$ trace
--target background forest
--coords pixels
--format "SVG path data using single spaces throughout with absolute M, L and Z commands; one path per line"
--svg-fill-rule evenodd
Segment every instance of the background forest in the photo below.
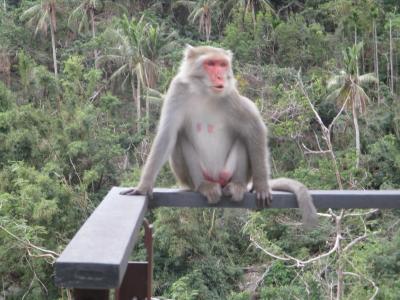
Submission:
M 155 131 L 164 93 L 177 70 L 185 44 L 198 45 L 206 44 L 231 49 L 235 55 L 234 68 L 240 92 L 255 101 L 270 129 L 273 176 L 287 176 L 299 179 L 312 189 L 400 189 L 400 183 L 400 5 L 398 0 L 314 0 L 172 1 L 43 0 L 37 1 L 1 0 L 0 8 L 0 299 L 66 299 L 68 292 L 54 287 L 52 263 L 112 185 L 131 186 L 136 184 Z M 191 210 L 157 209 L 148 215 L 155 228 L 155 295 L 171 299 L 249 299 L 254 293 L 263 299 L 400 299 L 400 212 L 395 210 L 320 211 L 320 227 L 306 233 L 300 225 L 298 214 L 292 210 L 250 212 L 215 209 Z M 167 165 L 158 178 L 157 186 L 173 187 L 176 183 Z M 134 254 L 136 259 L 144 256 L 144 249 L 139 245 Z

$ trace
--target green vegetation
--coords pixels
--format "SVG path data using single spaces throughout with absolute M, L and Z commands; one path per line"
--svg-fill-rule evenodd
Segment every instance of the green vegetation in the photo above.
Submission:
M 226 1 L 125 1 L 3 0 L 0 7 L 0 299 L 60 299 L 68 293 L 54 287 L 52 263 L 112 185 L 135 185 L 154 134 L 162 102 L 162 96 L 179 65 L 184 44 L 208 44 L 232 49 L 235 56 L 234 67 L 239 90 L 256 103 L 270 129 L 273 175 L 297 178 L 313 189 L 400 189 L 400 183 L 400 31 L 400 5 L 394 0 Z M 400 233 L 399 212 L 395 210 L 321 211 L 321 226 L 307 233 L 299 225 L 299 215 L 293 211 L 185 210 L 157 209 L 147 216 L 155 226 L 155 295 L 175 299 L 249 299 L 255 292 L 263 299 L 398 299 L 400 292 Z M 157 186 L 170 187 L 176 185 L 169 167 L 164 167 L 158 179 Z M 134 256 L 145 255 L 140 244 Z

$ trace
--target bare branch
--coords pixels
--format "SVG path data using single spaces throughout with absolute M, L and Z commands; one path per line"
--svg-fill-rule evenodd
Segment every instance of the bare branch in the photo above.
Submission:
M 0 225 L 0 229 L 4 231 L 9 235 L 18 241 L 26 248 L 28 253 L 30 256 L 41 257 L 45 257 L 52 258 L 52 260 L 51 264 L 54 263 L 59 254 L 53 251 L 42 248 L 33 244 L 28 240 L 26 240 L 22 239 L 14 234 L 4 227 L 5 226 Z M 37 255 L 31 255 L 30 249 L 34 249 L 38 251 L 42 252 L 45 254 Z
M 313 131 L 317 145 L 319 150 L 322 151 L 324 151 L 322 149 L 319 141 L 318 136 L 315 132 L 314 129 Z
M 294 261 L 296 266 L 299 267 L 303 267 L 308 264 L 319 260 L 325 257 L 329 256 L 333 253 L 339 248 L 341 237 L 340 233 L 337 233 L 334 246 L 327 252 L 315 257 L 311 258 L 307 260 L 301 260 L 291 256 L 287 254 L 284 254 L 284 256 L 280 256 L 271 252 L 270 252 L 263 247 L 258 243 L 257 243 L 253 237 L 250 237 L 250 240 L 255 247 L 261 250 L 268 255 L 276 259 L 284 261 Z
M 290 261 L 291 259 L 287 257 L 285 257 L 279 256 L 268 251 L 255 241 L 253 237 L 250 237 L 250 240 L 255 247 L 261 250 L 268 255 L 276 259 L 284 261 Z
M 302 147 L 306 150 L 305 153 L 306 154 L 322 154 L 331 153 L 331 151 L 329 150 L 312 150 L 307 147 L 304 143 L 302 143 Z
M 317 212 L 318 216 L 320 216 L 329 218 L 333 218 L 332 214 L 318 213 Z
M 80 183 L 81 185 L 82 183 L 80 176 L 74 163 L 73 162 L 71 157 L 69 155 L 69 160 L 73 168 L 78 179 Z
M 360 279 L 363 279 L 367 281 L 373 286 L 375 290 L 373 295 L 368 299 L 370 300 L 374 300 L 379 291 L 379 288 L 374 281 L 364 275 L 355 273 L 353 272 L 343 272 L 343 275 L 348 275 L 356 277 Z M 354 267 L 352 263 L 349 260 L 348 262 Z
M 347 251 L 356 244 L 361 241 L 366 239 L 368 236 L 369 235 L 365 234 L 361 236 L 360 236 L 353 240 L 347 245 L 346 246 L 342 251 L 345 252 Z
M 337 162 L 335 155 L 333 151 L 333 147 L 330 139 L 331 131 L 332 126 L 336 120 L 342 112 L 344 108 L 344 105 L 329 127 L 329 128 L 326 127 L 314 106 L 302 81 L 301 76 L 299 71 L 297 75 L 298 79 L 298 83 L 303 94 L 306 98 L 321 128 L 322 133 L 322 137 L 325 141 L 328 150 L 322 150 L 319 144 L 317 138 L 317 143 L 320 150 L 317 154 L 321 154 L 321 151 L 327 151 L 324 153 L 329 153 L 334 166 L 335 175 L 339 189 L 343 189 L 342 181 L 339 170 Z M 345 102 L 347 102 L 347 98 Z
M 344 215 L 344 217 L 348 217 L 361 216 L 367 216 L 379 211 L 379 209 L 372 209 L 367 212 L 359 213 L 348 213 Z
M 304 86 L 303 82 L 301 78 L 300 72 L 299 70 L 297 77 L 298 75 L 298 82 L 302 91 L 308 102 L 319 124 L 323 130 L 327 130 L 326 126 L 324 125 L 322 120 L 319 115 L 311 101 L 307 91 L 306 90 Z
M 349 92 L 346 97 L 346 99 L 343 104 L 340 110 L 333 120 L 332 121 L 328 127 L 328 130 L 330 133 L 333 126 L 337 120 L 344 110 L 348 101 L 350 97 L 350 92 Z
M 257 279 L 256 284 L 255 286 L 257 287 L 263 282 L 265 277 L 267 276 L 270 271 L 270 270 L 273 265 L 273 263 L 270 265 L 269 265 L 261 276 L 261 277 Z

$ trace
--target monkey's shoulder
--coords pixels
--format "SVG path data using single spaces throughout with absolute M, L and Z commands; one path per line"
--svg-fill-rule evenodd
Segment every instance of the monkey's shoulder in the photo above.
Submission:
M 170 84 L 170 89 L 178 90 L 176 91 L 182 93 L 187 93 L 190 89 L 190 82 L 181 77 L 179 74 L 173 78 Z
M 250 116 L 257 118 L 261 117 L 260 116 L 260 112 L 255 103 L 248 98 L 244 96 L 238 94 L 237 101 L 240 108 L 239 112 L 245 115 Z
M 166 100 L 170 99 L 170 101 L 174 101 L 185 98 L 185 95 L 189 95 L 188 94 L 190 90 L 190 83 L 184 80 L 179 76 L 175 76 L 171 82 L 169 86 L 169 88 L 166 95 Z

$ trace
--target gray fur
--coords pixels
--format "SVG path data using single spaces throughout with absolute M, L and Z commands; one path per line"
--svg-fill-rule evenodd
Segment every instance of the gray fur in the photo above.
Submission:
M 151 194 L 156 177 L 162 166 L 169 158 L 172 169 L 181 184 L 201 193 L 212 203 L 218 202 L 222 194 L 231 196 L 233 201 L 241 201 L 247 185 L 251 180 L 257 197 L 257 204 L 260 208 L 268 206 L 271 200 L 271 190 L 281 190 L 295 193 L 303 216 L 303 221 L 308 227 L 317 223 L 316 211 L 306 187 L 297 181 L 284 178 L 270 180 L 270 167 L 267 134 L 267 129 L 255 104 L 248 99 L 240 95 L 236 87 L 231 66 L 232 53 L 223 49 L 211 47 L 194 47 L 188 46 L 185 51 L 183 60 L 180 70 L 172 82 L 166 96 L 162 110 L 158 130 L 148 158 L 144 167 L 138 187 L 124 192 L 124 194 Z M 217 93 L 212 88 L 212 83 L 203 68 L 203 61 L 211 56 L 225 59 L 230 66 L 225 75 L 223 91 Z M 229 174 L 229 182 L 218 181 L 224 173 Z

